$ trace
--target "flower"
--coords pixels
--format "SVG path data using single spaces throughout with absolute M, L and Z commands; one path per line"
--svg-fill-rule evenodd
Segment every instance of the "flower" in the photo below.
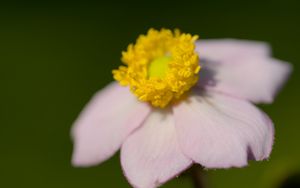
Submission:
M 286 80 L 292 69 L 289 64 L 270 57 L 270 48 L 266 43 L 232 39 L 197 40 L 197 36 L 164 29 L 158 30 L 150 29 L 146 35 L 141 35 L 134 44 L 129 45 L 127 51 L 122 53 L 122 60 L 125 65 L 113 71 L 114 77 L 119 83 L 113 82 L 96 94 L 81 114 L 73 126 L 72 133 L 74 144 L 74 150 L 72 162 L 74 166 L 90 166 L 98 164 L 106 160 L 121 148 L 121 164 L 125 175 L 133 187 L 148 188 L 156 187 L 167 181 L 189 167 L 192 163 L 197 163 L 207 168 L 219 168 L 242 167 L 246 166 L 249 159 L 260 160 L 267 159 L 272 149 L 274 134 L 273 124 L 267 115 L 255 107 L 252 103 L 271 103 L 277 92 Z

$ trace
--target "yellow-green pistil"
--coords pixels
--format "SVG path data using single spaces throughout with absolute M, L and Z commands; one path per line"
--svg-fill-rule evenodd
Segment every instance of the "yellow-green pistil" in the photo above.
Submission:
M 168 62 L 171 61 L 171 57 L 169 56 L 163 56 L 158 58 L 157 58 L 152 61 L 149 65 L 148 72 L 148 77 L 156 77 L 161 78 L 161 79 L 165 77 L 168 67 Z

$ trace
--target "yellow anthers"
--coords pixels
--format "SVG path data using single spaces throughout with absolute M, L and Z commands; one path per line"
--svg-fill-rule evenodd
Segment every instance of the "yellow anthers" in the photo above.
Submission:
M 193 36 L 189 34 L 182 33 L 178 30 L 173 31 L 166 29 L 162 29 L 159 31 L 151 28 L 146 35 L 140 35 L 135 44 L 130 44 L 128 47 L 126 52 L 122 52 L 122 62 L 127 66 L 120 66 L 118 70 L 113 70 L 114 79 L 118 81 L 123 86 L 130 86 L 131 91 L 137 96 L 139 100 L 149 102 L 154 106 L 163 108 L 167 106 L 170 102 L 175 101 L 183 94 L 198 82 L 198 73 L 200 69 L 199 62 L 199 58 L 195 50 L 195 42 L 199 36 Z

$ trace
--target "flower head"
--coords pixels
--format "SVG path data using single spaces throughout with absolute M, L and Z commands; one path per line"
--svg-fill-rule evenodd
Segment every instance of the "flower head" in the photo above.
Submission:
M 146 35 L 141 35 L 137 40 L 136 44 L 129 44 L 127 51 L 122 53 L 122 61 L 126 66 L 120 66 L 118 70 L 113 70 L 114 77 L 121 85 L 125 86 L 129 85 L 132 92 L 134 94 L 142 101 L 149 101 L 153 106 L 163 108 L 173 100 L 178 98 L 196 84 L 198 79 L 198 73 L 200 69 L 198 54 L 195 51 L 195 42 L 198 37 L 187 34 L 181 34 L 177 29 L 173 34 L 171 30 L 163 29 L 159 31 L 152 29 L 150 29 Z
M 182 34 L 178 31 L 173 32 L 165 29 L 158 31 L 151 28 L 146 36 L 141 35 L 135 45 L 129 45 L 127 51 L 122 53 L 122 60 L 125 65 L 113 71 L 114 77 L 119 83 L 113 82 L 95 95 L 76 121 L 72 130 L 74 142 L 74 150 L 72 162 L 75 166 L 89 166 L 99 164 L 110 157 L 121 148 L 121 163 L 126 177 L 134 187 L 145 188 L 156 187 L 170 179 L 189 167 L 193 163 L 197 163 L 207 168 L 225 168 L 246 166 L 249 159 L 260 160 L 267 159 L 271 153 L 274 136 L 274 130 L 273 123 L 267 115 L 255 107 L 252 103 L 268 103 L 272 102 L 276 94 L 287 78 L 292 69 L 289 64 L 270 57 L 270 47 L 264 43 L 230 39 L 204 40 L 196 41 L 197 37 L 189 34 Z

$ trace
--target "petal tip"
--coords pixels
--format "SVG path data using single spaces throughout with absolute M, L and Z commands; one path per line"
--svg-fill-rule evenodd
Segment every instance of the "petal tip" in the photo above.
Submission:
M 234 161 L 226 163 L 200 163 L 200 165 L 204 166 L 205 169 L 221 169 L 238 168 L 242 168 L 248 166 L 248 160 L 246 159 L 243 161 L 238 162 Z M 204 164 L 206 165 L 203 165 Z
M 97 165 L 105 161 L 111 157 L 111 155 L 100 155 L 94 152 L 94 150 L 83 150 L 83 148 L 78 147 L 75 143 L 74 150 L 72 156 L 71 162 L 72 166 L 77 167 L 89 167 Z
M 74 153 L 71 160 L 71 163 L 73 167 L 89 167 L 95 165 L 95 162 L 90 162 L 92 161 L 88 160 L 82 156 L 81 157 L 78 153 Z

